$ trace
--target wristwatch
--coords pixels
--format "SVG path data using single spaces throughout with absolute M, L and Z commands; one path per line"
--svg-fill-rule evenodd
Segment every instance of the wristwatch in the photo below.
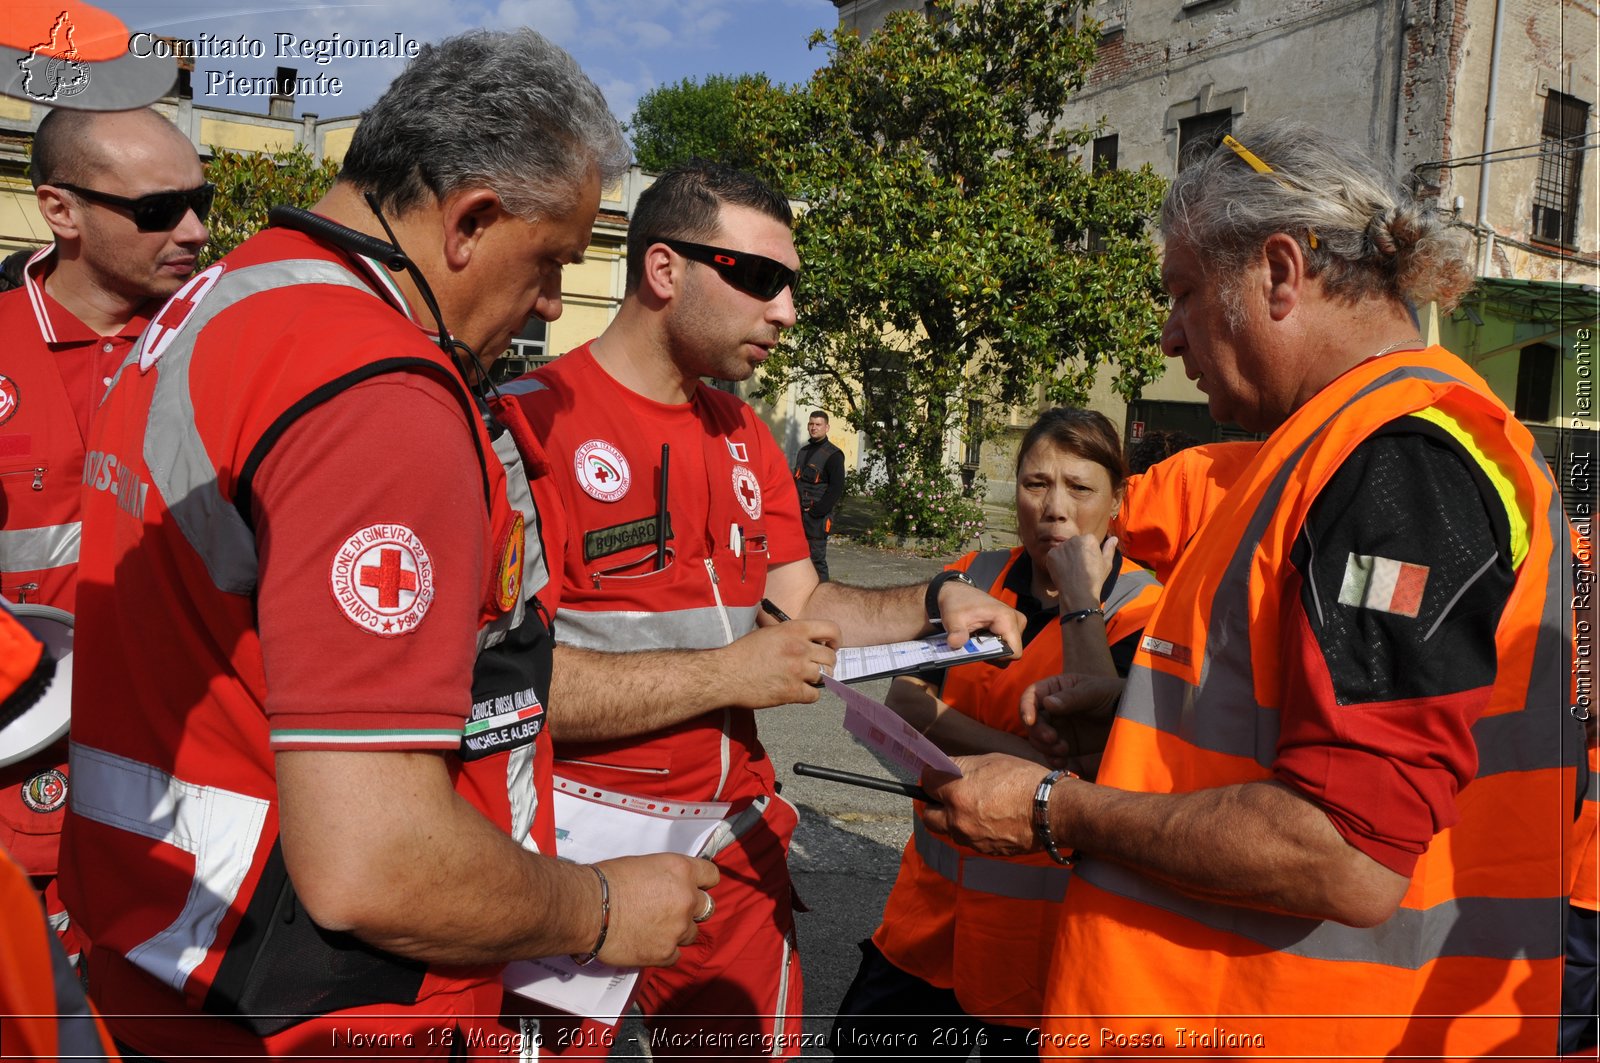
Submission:
M 930 623 L 937 625 L 942 625 L 938 601 L 940 591 L 946 583 L 953 581 L 970 586 L 976 586 L 965 573 L 957 570 L 945 570 L 934 577 L 927 586 L 924 603 L 925 613 Z

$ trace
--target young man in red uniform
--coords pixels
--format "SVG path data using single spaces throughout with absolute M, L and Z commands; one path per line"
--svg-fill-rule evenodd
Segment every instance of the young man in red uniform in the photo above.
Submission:
M 212 194 L 192 144 L 154 110 L 102 113 L 56 110 L 45 115 L 35 136 L 30 172 L 41 214 L 56 241 L 29 259 L 21 288 L 0 295 L 0 493 L 0 594 L 12 602 L 43 605 L 75 613 L 81 483 L 89 426 L 111 379 L 156 308 L 190 276 L 209 235 L 204 222 Z M 67 743 L 64 739 L 0 770 L 0 843 L 26 870 L 45 895 L 46 906 L 71 956 L 78 952 L 55 883 L 59 837 L 68 797 Z M 131 208 L 106 196 L 141 204 Z
M 505 433 L 470 386 L 530 316 L 559 316 L 561 271 L 587 248 L 602 186 L 627 164 L 625 143 L 598 90 L 560 48 L 528 30 L 471 33 L 423 49 L 360 123 L 337 183 L 311 213 L 291 211 L 177 292 L 156 317 L 114 382 L 94 429 L 85 471 L 85 528 L 75 677 L 74 788 L 62 849 L 64 897 L 87 938 L 88 986 L 118 1040 L 148 1056 L 455 1056 L 498 1027 L 501 965 L 511 959 L 568 953 L 630 966 L 674 962 L 716 877 L 710 863 L 666 854 L 582 866 L 554 861 L 544 720 L 550 658 L 523 533 L 535 518 L 501 446 Z
M 753 178 L 718 166 L 691 166 L 665 173 L 640 199 L 630 222 L 627 292 L 616 318 L 600 337 L 506 389 L 516 394 L 543 447 L 529 462 L 555 583 L 560 582 L 552 724 L 559 736 L 557 771 L 597 786 L 665 799 L 729 801 L 734 806 L 714 845 L 722 877 L 700 940 L 673 971 L 646 971 L 636 992 L 658 1055 L 716 1058 L 731 1050 L 794 1056 L 801 997 L 786 853 L 797 815 L 775 794 L 773 767 L 757 737 L 753 709 L 816 700 L 821 669 L 834 663 L 834 647 L 907 639 L 931 629 L 930 610 L 956 641 L 982 626 L 1018 645 L 1017 613 L 948 572 L 929 585 L 867 591 L 817 580 L 802 528 L 794 483 L 777 441 L 745 403 L 700 381 L 748 379 L 794 319 L 793 287 L 798 267 L 787 200 Z M 757 626 L 763 596 L 795 620 Z

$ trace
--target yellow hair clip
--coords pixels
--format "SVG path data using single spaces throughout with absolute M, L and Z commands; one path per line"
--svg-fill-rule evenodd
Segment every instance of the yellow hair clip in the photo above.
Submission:
M 1232 150 L 1237 156 L 1259 174 L 1269 175 L 1274 173 L 1272 168 L 1231 135 L 1225 134 L 1222 139 L 1222 143 Z M 1308 240 L 1311 248 L 1316 250 L 1319 246 L 1319 242 L 1314 230 L 1308 230 Z
M 1230 135 L 1224 135 L 1222 142 L 1228 147 L 1254 170 L 1261 174 L 1273 174 L 1272 168 L 1238 141 Z

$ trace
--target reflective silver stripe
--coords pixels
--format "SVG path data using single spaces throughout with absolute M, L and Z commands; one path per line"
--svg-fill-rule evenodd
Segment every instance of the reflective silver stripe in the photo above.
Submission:
M 760 823 L 771 803 L 771 796 L 764 794 L 759 796 L 748 806 L 740 812 L 720 822 L 709 836 L 697 855 L 706 859 L 712 859 Z
M 787 1010 L 789 994 L 790 979 L 795 953 L 795 928 L 792 924 L 784 937 L 780 965 L 780 972 L 776 994 L 772 1007 L 774 1025 L 769 1056 L 773 1058 L 788 1058 L 789 1054 L 786 1042 L 786 1033 L 789 1015 Z
M 701 649 L 718 648 L 728 644 L 722 611 L 713 605 L 665 612 L 635 611 L 586 611 L 562 608 L 555 615 L 558 641 L 584 649 L 613 652 L 665 649 Z M 726 608 L 735 630 L 752 630 L 755 624 L 757 606 Z
M 477 634 L 477 646 L 480 651 L 499 644 L 523 622 L 527 599 L 549 584 L 549 574 L 544 557 L 536 508 L 521 457 L 510 431 L 502 431 L 492 443 L 493 451 L 505 472 L 507 500 L 513 512 L 520 512 L 524 520 L 524 537 L 521 593 L 513 608 L 480 628 Z
M 538 745 L 535 741 L 515 748 L 508 754 L 506 767 L 507 791 L 511 814 L 510 835 L 513 841 L 537 853 L 537 846 L 531 835 L 531 828 L 538 809 L 538 801 L 533 772 L 534 753 Z M 539 741 L 549 740 L 544 736 L 540 736 Z
M 525 548 L 523 570 L 523 598 L 535 595 L 549 583 L 550 577 L 539 532 L 540 525 L 537 511 L 524 465 L 510 430 L 502 430 L 493 442 L 493 449 L 505 472 L 507 484 L 507 498 L 513 512 L 522 513 L 525 526 Z M 520 623 L 520 608 L 517 622 Z
M 1316 960 L 1367 962 L 1414 970 L 1440 957 L 1545 960 L 1563 956 L 1562 913 L 1567 903 L 1565 897 L 1515 898 L 1460 897 L 1423 910 L 1403 908 L 1377 927 L 1360 929 L 1333 922 L 1282 915 L 1199 900 L 1168 889 L 1124 867 L 1088 857 L 1077 864 L 1076 873 L 1083 880 L 1108 891 L 1178 915 L 1219 931 L 1239 935 L 1274 951 Z
M 379 299 L 366 284 L 348 270 L 327 261 L 288 260 L 223 272 L 211 289 L 204 295 L 160 356 L 158 374 L 146 422 L 143 457 L 150 476 L 174 522 L 204 562 L 215 586 L 224 593 L 249 594 L 255 589 L 258 568 L 254 538 L 241 516 L 219 489 L 218 479 L 198 430 L 190 387 L 191 360 L 197 340 L 210 320 L 246 298 L 272 289 L 312 284 L 346 287 Z
M 931 833 L 918 817 L 913 824 L 913 841 L 916 851 L 926 865 L 942 877 L 961 888 L 1016 900 L 1061 903 L 1070 881 L 1071 873 L 1066 867 L 1044 867 L 988 858 L 960 852 L 944 839 Z
M 78 563 L 81 534 L 81 523 L 76 521 L 57 525 L 0 531 L 0 571 L 17 572 L 46 570 Z
M 1147 588 L 1161 586 L 1155 576 L 1148 572 L 1141 569 L 1135 571 L 1119 573 L 1113 585 L 1112 591 L 1104 603 L 1106 620 L 1114 616 L 1125 606 L 1132 602 Z
M 129 950 L 126 958 L 179 992 L 214 942 L 218 925 L 233 903 L 252 864 L 270 806 L 267 800 L 221 789 L 184 782 L 152 766 L 73 742 L 70 748 L 70 808 L 74 814 L 181 850 L 193 857 L 194 872 L 186 902 L 171 925 Z
M 73 965 L 52 931 L 46 944 L 50 954 L 56 1013 L 57 1059 L 106 1059 L 106 1050 Z M 18 977 L 33 977 L 38 973 L 18 971 L 12 974 Z
M 503 396 L 517 396 L 547 390 L 547 386 L 541 381 L 530 377 L 526 377 L 504 384 L 498 385 L 496 390 Z

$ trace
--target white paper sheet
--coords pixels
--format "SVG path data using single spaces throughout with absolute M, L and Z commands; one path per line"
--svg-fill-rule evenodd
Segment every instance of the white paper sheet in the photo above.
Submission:
M 698 855 L 731 806 L 722 802 L 681 803 L 599 789 L 559 777 L 555 779 L 555 814 L 558 852 L 562 858 L 584 863 L 619 857 L 664 852 Z M 626 1006 L 639 970 L 613 967 L 597 960 L 582 968 L 566 956 L 512 962 L 502 976 L 506 987 L 522 997 L 614 1026 Z
M 989 635 L 976 635 L 958 648 L 949 648 L 945 635 L 935 635 L 924 639 L 860 647 L 846 647 L 838 650 L 836 663 L 831 672 L 832 677 L 842 683 L 859 682 L 876 678 L 909 673 L 928 668 L 950 667 L 975 661 L 1006 656 L 1010 653 L 1002 639 Z
M 956 776 L 963 774 L 954 762 L 934 744 L 885 705 L 830 677 L 824 676 L 824 686 L 843 700 L 846 707 L 843 727 L 861 743 L 919 776 L 925 767 Z

